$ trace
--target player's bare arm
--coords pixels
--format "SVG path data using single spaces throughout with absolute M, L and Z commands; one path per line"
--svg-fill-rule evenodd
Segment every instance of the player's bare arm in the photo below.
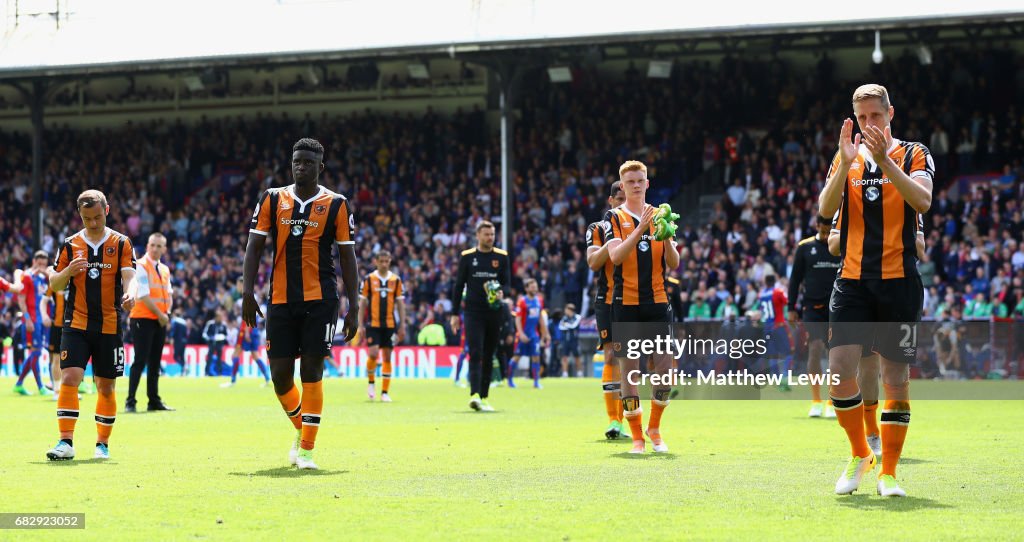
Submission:
M 10 286 L 9 292 L 13 294 L 17 294 L 23 291 L 24 287 L 22 283 L 22 279 L 23 271 L 20 269 L 16 269 L 14 272 L 13 281 Z
M 888 155 L 888 143 L 891 139 L 891 131 L 889 127 L 885 128 L 884 132 L 876 126 L 867 126 L 863 131 L 865 145 L 871 153 L 873 158 L 907 203 L 919 213 L 926 213 L 931 206 L 933 182 L 930 178 L 922 176 L 909 177 Z
M 849 170 L 857 154 L 861 139 L 861 135 L 857 134 L 851 138 L 853 127 L 853 121 L 847 117 L 843 123 L 839 139 L 839 162 L 827 179 L 824 187 L 819 197 L 819 211 L 822 216 L 832 216 L 838 209 L 842 199 L 843 189 L 848 176 Z
M 608 242 L 600 247 L 591 246 L 587 248 L 587 263 L 589 268 L 594 271 L 598 271 L 601 270 L 609 258 Z
M 359 310 L 358 275 L 358 266 L 353 244 L 339 245 L 339 249 L 343 283 L 348 304 L 348 309 L 344 319 L 344 339 L 346 343 L 352 340 L 358 329 Z
M 60 292 L 65 290 L 71 278 L 78 275 L 86 269 L 88 263 L 86 258 L 79 257 L 72 260 L 64 270 L 54 273 L 50 278 L 50 287 L 56 292 Z
M 26 330 L 30 333 L 34 331 L 34 325 L 32 321 L 33 319 L 29 316 L 30 314 L 27 303 L 26 304 L 25 296 L 17 296 L 17 302 L 19 310 L 24 315 L 24 319 Z
M 396 338 L 399 343 L 403 342 L 405 338 L 406 307 L 403 298 L 399 297 L 396 301 L 396 305 L 399 317 L 397 324 Z
M 665 251 L 666 262 L 668 269 L 673 270 L 677 268 L 680 264 L 680 254 L 678 250 L 676 241 L 673 239 L 669 239 L 667 250 Z
M 41 319 L 44 327 L 52 327 L 52 321 L 48 315 L 49 311 L 49 307 L 52 301 L 50 296 L 43 296 L 41 299 L 41 308 L 40 306 L 41 314 Z
M 266 243 L 266 237 L 259 234 L 249 233 L 243 265 L 242 320 L 251 327 L 256 327 L 256 316 L 265 317 L 255 298 L 254 286 L 258 268 Z
M 137 292 L 136 272 L 134 268 L 129 268 L 121 269 L 122 282 L 127 285 L 121 301 L 122 308 L 126 311 L 130 311 L 134 308 Z
M 546 347 L 550 345 L 550 339 L 547 312 L 542 310 L 540 317 L 541 333 L 541 346 Z
M 364 313 L 366 310 L 366 302 L 367 304 L 366 297 L 360 296 L 358 306 L 358 321 L 359 337 L 364 340 L 366 336 Z

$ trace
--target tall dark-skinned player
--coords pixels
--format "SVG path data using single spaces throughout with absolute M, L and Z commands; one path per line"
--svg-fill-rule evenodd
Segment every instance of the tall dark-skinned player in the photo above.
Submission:
M 332 346 L 339 309 L 339 300 L 334 262 L 335 246 L 340 257 L 343 284 L 348 304 L 343 333 L 346 343 L 352 339 L 358 328 L 358 272 L 354 246 L 355 223 L 350 203 L 346 198 L 319 185 L 319 176 L 324 170 L 324 148 L 316 139 L 302 138 L 293 147 L 291 167 L 294 185 L 269 189 L 263 193 L 253 215 L 244 262 L 242 308 L 242 319 L 250 326 L 255 327 L 257 313 L 263 316 L 254 294 L 254 284 L 265 245 L 269 240 L 273 248 L 269 299 L 266 320 L 267 349 L 275 393 L 296 431 L 289 460 L 300 469 L 317 469 L 312 454 L 321 417 L 323 402 L 322 380 L 325 360 Z M 296 357 L 300 359 L 301 396 L 293 381 Z
M 460 308 L 464 313 L 465 339 L 469 354 L 470 406 L 473 410 L 490 412 L 494 410 L 488 401 L 492 363 L 501 334 L 504 317 L 501 308 L 502 301 L 497 292 L 502 291 L 507 297 L 511 276 L 511 269 L 507 252 L 494 246 L 495 228 L 490 221 L 481 221 L 476 228 L 477 247 L 461 252 L 457 274 L 451 296 L 454 313 L 451 317 L 452 329 L 457 328 Z

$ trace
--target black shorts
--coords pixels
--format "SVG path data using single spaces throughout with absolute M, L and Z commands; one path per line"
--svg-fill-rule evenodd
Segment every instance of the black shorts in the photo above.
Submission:
M 58 325 L 53 325 L 50 329 L 50 334 L 49 347 L 51 352 L 58 352 L 61 348 L 62 333 L 63 327 Z
M 810 302 L 803 310 L 802 320 L 808 335 L 809 342 L 817 340 L 826 341 L 829 318 L 828 301 L 821 302 Z
M 395 333 L 395 328 L 377 327 L 367 327 L 366 332 L 367 346 L 372 347 L 393 348 L 393 336 Z
M 611 305 L 598 301 L 595 306 L 596 318 L 596 324 L 599 336 L 598 349 L 603 349 L 606 344 L 610 344 L 612 337 Z
M 655 303 L 653 304 L 629 305 L 613 304 L 612 309 L 612 322 L 618 322 L 672 323 L 671 306 L 667 303 Z
M 123 376 L 125 357 L 121 334 L 103 334 L 96 332 L 88 332 L 70 327 L 66 332 L 62 333 L 61 341 L 60 364 L 61 369 L 76 368 L 85 369 L 91 359 L 93 367 L 93 376 L 112 379 Z
M 829 306 L 829 346 L 861 345 L 863 350 L 868 346 L 888 360 L 910 364 L 916 362 L 917 346 L 917 324 L 920 320 L 923 301 L 923 286 L 919 276 L 894 279 L 870 279 L 856 280 L 836 278 Z M 861 356 L 870 355 L 869 351 L 864 351 Z
M 268 310 L 266 328 L 268 358 L 273 359 L 294 359 L 300 356 L 327 356 L 332 346 L 337 324 L 339 305 L 337 300 L 320 300 L 307 302 L 271 305 Z
M 620 351 L 623 342 L 641 338 L 637 336 L 631 337 L 622 336 L 624 327 L 626 334 L 632 334 L 631 326 L 623 324 L 644 323 L 665 323 L 664 330 L 658 330 L 654 333 L 668 335 L 672 333 L 672 315 L 671 306 L 667 303 L 657 303 L 653 304 L 629 305 L 612 304 L 612 317 L 613 327 L 618 326 L 621 331 L 614 333 L 615 337 L 611 343 L 616 351 Z M 642 326 L 640 330 L 633 329 L 645 336 L 653 331 L 650 326 Z

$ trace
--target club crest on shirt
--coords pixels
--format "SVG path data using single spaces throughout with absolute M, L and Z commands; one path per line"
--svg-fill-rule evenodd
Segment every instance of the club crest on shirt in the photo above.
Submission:
M 106 255 L 111 256 L 115 253 L 115 251 L 114 247 L 110 246 L 105 249 Z
M 493 268 L 498 268 L 499 266 L 499 262 L 496 260 L 492 260 L 491 263 Z
M 475 257 L 472 261 L 472 265 L 475 267 L 478 266 L 478 261 Z
M 326 210 L 326 206 L 321 204 L 322 205 L 317 205 L 314 209 L 314 213 L 317 214 L 323 214 Z

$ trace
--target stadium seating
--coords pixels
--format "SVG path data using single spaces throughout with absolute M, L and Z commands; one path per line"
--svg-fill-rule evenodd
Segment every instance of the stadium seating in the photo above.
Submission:
M 541 72 L 528 79 L 515 132 L 513 282 L 535 276 L 553 311 L 570 302 L 582 307 L 592 280 L 583 258 L 585 225 L 601 218 L 608 186 L 619 162 L 633 157 L 649 163 L 655 200 L 667 200 L 687 190 L 698 177 L 712 175 L 721 199 L 707 224 L 680 228 L 679 238 L 688 252 L 676 274 L 683 282 L 684 308 L 695 295 L 710 300 L 712 312 L 729 295 L 743 311 L 753 302 L 752 289 L 769 268 L 787 276 L 794 244 L 811 234 L 819 190 L 835 148 L 840 119 L 850 114 L 849 93 L 856 83 L 837 79 L 827 59 L 804 71 L 779 62 L 758 62 L 727 58 L 720 63 L 689 62 L 670 81 L 611 76 L 583 70 L 573 84 L 552 85 Z M 48 128 L 44 143 L 44 248 L 52 253 L 62 237 L 79 228 L 72 198 L 87 187 L 103 188 L 111 201 L 110 226 L 131 235 L 140 255 L 149 232 L 159 230 L 168 236 L 176 299 L 197 332 L 216 306 L 235 310 L 249 216 L 263 188 L 288 184 L 290 145 L 301 136 L 314 135 L 328 147 L 323 184 L 346 195 L 355 206 L 361 269 L 369 269 L 373 252 L 386 247 L 395 255 L 395 270 L 406 280 L 413 332 L 451 309 L 447 300 L 458 250 L 472 242 L 475 222 L 500 215 L 499 146 L 481 110 L 444 117 L 428 111 L 413 115 L 363 113 L 341 117 L 252 116 L 204 121 L 197 126 L 155 122 L 96 132 Z M 938 169 L 934 204 L 925 221 L 929 258 L 922 266 L 926 287 L 925 318 L 1000 316 L 1024 317 L 1024 222 L 1020 202 L 1024 200 L 1024 114 L 1013 105 L 1024 103 L 1024 76 L 998 72 L 989 56 L 1010 54 L 998 51 L 944 51 L 930 67 L 902 61 L 889 62 L 862 77 L 889 85 L 896 111 L 897 136 L 929 145 Z M 29 260 L 30 145 L 26 135 L 0 131 L 0 266 L 5 274 Z M 165 99 L 150 89 L 118 100 Z M 2 301 L 4 319 L 10 320 L 10 298 Z M 304 92 L 299 82 L 281 92 Z M 1023 65 L 1016 56 L 1003 65 Z

